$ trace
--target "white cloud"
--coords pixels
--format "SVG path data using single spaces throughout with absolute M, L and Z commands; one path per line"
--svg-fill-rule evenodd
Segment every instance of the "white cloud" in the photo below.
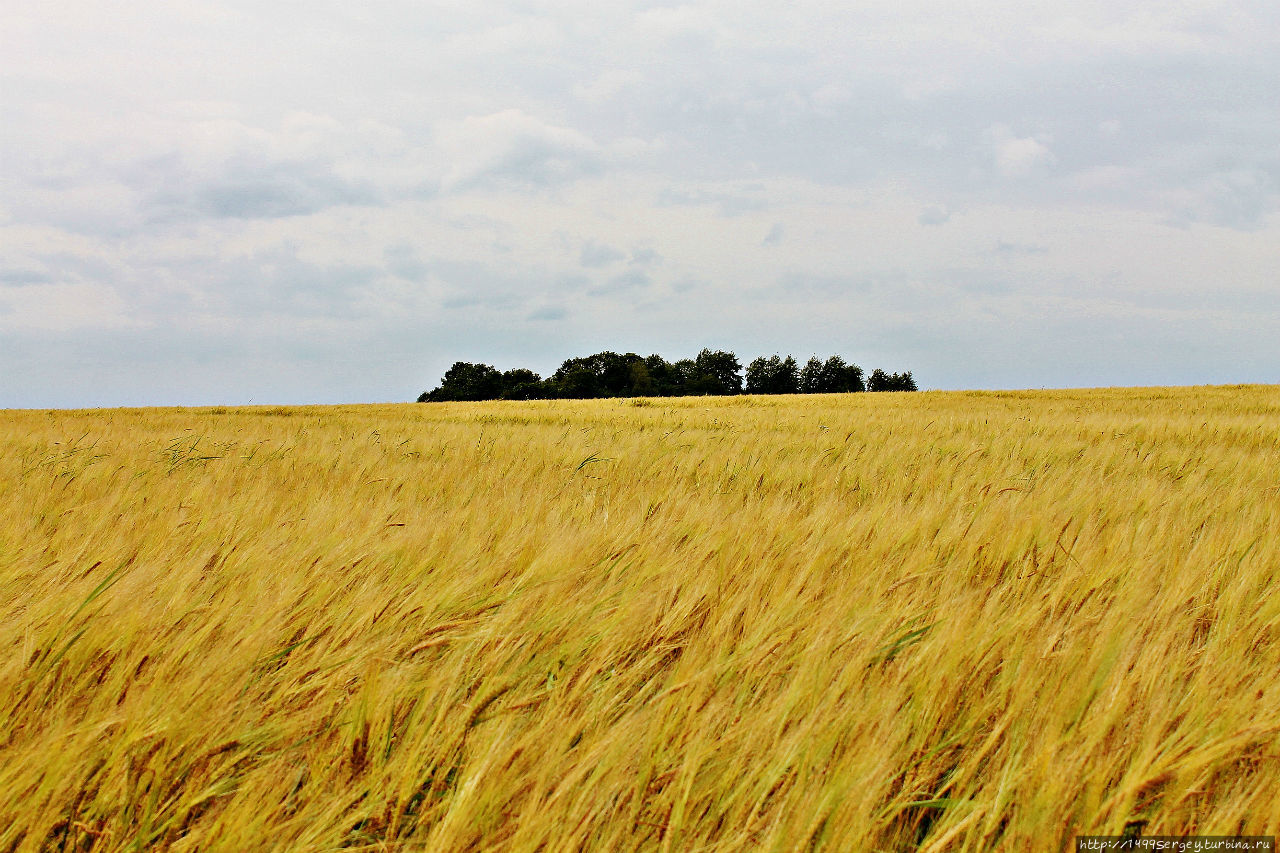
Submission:
M 839 110 L 846 107 L 852 99 L 851 93 L 843 86 L 837 83 L 824 83 L 808 95 L 808 102 L 812 110 L 822 116 L 836 116 Z
M 626 253 L 611 246 L 601 244 L 589 240 L 583 247 L 580 256 L 580 261 L 583 267 L 596 268 L 610 266 L 626 258 Z
M 944 224 L 949 220 L 951 215 L 949 211 L 943 207 L 935 205 L 930 205 L 922 210 L 918 218 L 918 222 L 922 225 L 931 226 L 935 226 Z
M 524 361 L 545 371 L 565 356 L 604 347 L 686 353 L 708 343 L 764 352 L 864 343 L 931 384 L 1049 384 L 1091 327 L 1128 340 L 1092 363 L 1119 382 L 1125 363 L 1158 365 L 1164 320 L 1186 331 L 1202 311 L 1204 368 L 1193 377 L 1170 366 L 1163 381 L 1258 378 L 1280 360 L 1273 270 L 1280 267 L 1280 131 L 1274 109 L 1280 6 L 1244 0 L 1082 0 L 1067 7 L 1053 0 L 902 0 L 897 5 L 628 0 L 417 4 L 246 4 L 227 0 L 126 9 L 62 0 L 8 16 L 0 126 L 4 188 L 0 211 L 0 324 L 23 343 L 0 351 L 0 406 L 59 387 L 66 403 L 133 392 L 164 403 L 193 381 L 226 384 L 227 399 L 263 398 L 269 372 L 299 399 L 409 398 L 454 358 Z M 1001 347 L 983 338 L 1014 322 L 1055 357 L 993 364 Z M 106 365 L 98 383 L 75 385 L 86 358 Z M 382 378 L 421 365 L 403 390 Z M 274 370 L 256 369 L 248 353 L 265 353 Z
M 995 125 L 990 132 L 993 139 L 995 164 L 1000 175 L 1006 178 L 1023 178 L 1052 165 L 1056 162 L 1056 158 L 1045 142 L 1034 137 L 1018 137 L 1012 134 L 1007 125 Z
M 643 37 L 662 41 L 669 40 L 699 40 L 716 38 L 723 30 L 714 12 L 704 6 L 686 4 L 674 7 L 661 6 L 647 9 L 639 13 L 635 19 L 635 27 Z
M 111 288 L 100 284 L 47 282 L 26 284 L 0 288 L 0 328 L 7 331 L 68 332 L 84 329 L 123 329 L 142 325 L 128 315 L 125 301 Z
M 645 82 L 645 75 L 636 69 L 608 69 L 587 83 L 574 84 L 573 91 L 577 97 L 590 104 L 602 104 L 628 90 L 639 86 Z
M 548 124 L 515 108 L 484 116 L 470 116 L 462 120 L 442 123 L 437 135 L 440 152 L 447 164 L 442 183 L 445 190 L 457 190 L 484 183 L 527 185 L 554 185 L 597 170 L 601 150 L 593 140 L 573 129 Z

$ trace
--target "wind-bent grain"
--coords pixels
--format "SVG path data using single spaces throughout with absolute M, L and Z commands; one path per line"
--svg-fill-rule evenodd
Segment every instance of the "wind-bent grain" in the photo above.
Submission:
M 1148 834 L 1280 832 L 1280 388 L 1255 387 L 937 394 L 376 406 L 0 413 L 0 814 L 0 851 L 73 850 L 916 850 L 1065 849 L 1074 833 L 1113 833 L 1142 818 Z

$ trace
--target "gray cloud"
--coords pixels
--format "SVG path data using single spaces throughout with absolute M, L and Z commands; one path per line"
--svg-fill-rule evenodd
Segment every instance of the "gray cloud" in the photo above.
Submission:
M 1020 243 L 999 241 L 991 251 L 994 256 L 1006 258 L 1048 255 L 1049 248 L 1043 245 L 1030 243 Z
M 446 123 L 438 133 L 441 148 L 451 162 L 443 178 L 445 188 L 454 191 L 486 186 L 509 187 L 549 187 L 597 173 L 601 167 L 601 150 L 593 140 L 573 129 L 549 124 L 519 110 L 505 110 L 490 115 L 466 117 L 460 121 Z
M 602 284 L 587 291 L 593 296 L 612 295 L 649 289 L 653 282 L 651 277 L 641 269 L 631 269 L 625 272 L 612 276 Z
M 0 204 L 0 333 L 17 344 L 0 350 L 0 401 L 164 402 L 214 398 L 230 402 L 294 389 L 300 399 L 412 398 L 422 388 L 369 379 L 419 363 L 427 376 L 459 357 L 548 368 L 575 349 L 669 347 L 676 355 L 708 344 L 708 316 L 724 344 L 748 352 L 824 349 L 912 369 L 928 385 L 1280 379 L 1274 270 L 1280 267 L 1280 125 L 1274 120 L 1280 6 L 1237 0 L 1131 5 L 1088 1 L 1071 7 L 998 1 L 985 16 L 954 0 L 906 0 L 889 8 L 801 1 L 798 5 L 623 2 L 537 6 L 489 0 L 443 9 L 395 0 L 368 11 L 322 4 L 304 14 L 278 4 L 125 9 L 73 0 L 55 17 L 32 7 L 11 12 L 0 142 L 6 185 Z
M 53 278 L 48 273 L 41 271 L 21 268 L 13 269 L 0 269 L 0 287 L 7 286 L 18 286 L 53 283 Z
M 628 263 L 633 266 L 646 267 L 650 267 L 660 265 L 663 260 L 663 256 L 651 247 L 641 247 L 633 250 L 628 259 Z
M 187 188 L 187 192 L 159 188 L 148 195 L 147 202 L 156 210 L 151 221 L 185 217 L 202 218 L 276 218 L 306 215 L 337 205 L 377 203 L 377 192 L 322 172 L 280 164 L 263 169 L 245 167 L 229 163 L 227 173 L 215 181 Z
M 383 253 L 387 270 L 397 276 L 415 282 L 422 282 L 427 276 L 430 271 L 430 266 L 419 259 L 416 251 L 412 246 L 402 244 L 387 247 Z
M 611 246 L 589 242 L 583 246 L 580 255 L 580 262 L 582 266 L 590 268 L 598 268 L 608 266 L 626 258 L 626 253 Z
M 726 217 L 736 217 L 748 213 L 766 210 L 770 204 L 758 188 L 732 192 L 668 187 L 658 195 L 657 203 L 662 206 L 710 206 L 718 210 L 720 215 Z
M 303 258 L 295 247 L 284 245 L 229 259 L 218 265 L 215 273 L 217 286 L 204 291 L 206 307 L 226 316 L 269 316 L 342 318 L 361 312 L 364 294 L 383 280 L 384 272 L 379 266 L 343 262 L 326 264 Z
M 529 313 L 528 317 L 532 320 L 543 321 L 557 321 L 565 319 L 568 315 L 568 311 L 565 307 L 556 305 L 557 306 L 545 306 L 537 309 Z
M 944 208 L 932 205 L 922 210 L 917 220 L 921 225 L 934 226 L 945 224 L 950 218 L 951 214 Z
M 1179 227 L 1201 222 L 1242 230 L 1254 230 L 1263 226 L 1268 215 L 1274 211 L 1276 198 L 1280 191 L 1280 168 L 1255 165 L 1238 168 L 1220 169 L 1196 179 L 1188 186 L 1172 191 L 1170 195 L 1174 200 L 1174 209 L 1166 220 Z

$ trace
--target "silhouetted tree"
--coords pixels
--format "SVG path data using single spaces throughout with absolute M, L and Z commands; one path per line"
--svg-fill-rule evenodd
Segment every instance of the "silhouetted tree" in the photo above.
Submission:
M 800 376 L 797 362 L 789 355 L 784 359 L 776 354 L 768 358 L 760 357 L 751 362 L 746 371 L 746 392 L 754 394 L 791 394 L 798 393 L 800 389 Z
M 697 388 L 698 373 L 696 363 L 693 359 L 681 359 L 671 364 L 673 381 L 672 386 L 674 396 L 684 396 L 698 393 Z
M 741 374 L 742 366 L 734 353 L 725 351 L 713 351 L 704 348 L 698 355 L 694 363 L 696 375 L 694 393 L 717 395 L 734 395 L 742 392 L 743 380 Z
M 832 393 L 856 393 L 865 391 L 863 368 L 855 364 L 848 364 L 839 355 L 832 355 L 824 365 L 824 380 L 828 385 Z
M 649 372 L 647 360 L 637 360 L 630 365 L 631 375 L 631 395 L 640 397 L 654 396 L 658 393 L 656 385 Z
M 887 374 L 882 369 L 875 369 L 867 383 L 867 391 L 918 391 L 917 387 L 911 372 Z
M 541 378 L 537 373 L 527 369 L 518 368 L 502 372 L 502 390 L 500 395 L 502 399 L 522 400 L 539 399 L 547 394 Z
M 563 363 L 547 381 L 550 396 L 557 398 L 589 398 L 602 396 L 600 378 L 588 359 L 572 359 Z
M 675 396 L 678 392 L 678 378 L 673 366 L 656 353 L 649 356 L 643 361 L 649 378 L 653 385 L 654 393 L 659 396 Z
M 813 355 L 806 363 L 800 374 L 799 385 L 800 394 L 823 393 L 823 362 Z
M 635 396 L 635 384 L 636 380 L 633 369 L 636 364 L 643 364 L 643 359 L 635 353 L 628 353 L 621 355 L 610 352 L 604 354 L 602 369 L 602 383 L 606 396 L 612 397 L 623 396 Z
M 590 398 L 628 396 L 636 394 L 637 376 L 635 369 L 636 365 L 645 366 L 645 360 L 634 353 L 621 354 L 608 351 L 585 357 L 567 359 L 546 383 L 551 396 L 574 398 Z
M 824 362 L 820 362 L 816 357 L 810 359 L 801 374 L 801 393 L 837 393 L 860 392 L 865 390 L 862 369 L 856 365 L 847 364 L 841 356 L 833 355 Z
M 656 353 L 644 358 L 634 353 L 620 354 L 610 351 L 565 360 L 553 375 L 544 380 L 535 372 L 520 367 L 502 372 L 489 365 L 456 362 L 445 374 L 439 387 L 419 395 L 418 402 L 463 401 L 496 399 L 589 398 L 631 396 L 730 395 L 744 392 L 742 366 L 734 352 L 704 349 L 694 358 L 669 362 Z M 754 359 L 746 369 L 745 391 L 757 394 L 840 393 L 865 391 L 913 391 L 917 388 L 910 372 L 889 374 L 877 369 L 865 384 L 862 369 L 834 354 L 824 362 L 812 356 L 801 370 L 793 357 L 775 355 Z
M 502 388 L 502 374 L 490 365 L 455 362 L 444 375 L 440 387 L 425 395 L 428 400 L 433 402 L 446 401 L 469 401 L 495 399 L 500 395 Z

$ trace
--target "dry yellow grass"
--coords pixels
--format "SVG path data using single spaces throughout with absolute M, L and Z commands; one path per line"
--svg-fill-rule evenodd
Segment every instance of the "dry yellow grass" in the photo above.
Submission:
M 0 413 L 0 850 L 914 850 L 1065 849 L 1074 833 L 1118 833 L 1129 819 L 1148 819 L 1147 833 L 1280 833 L 1280 387 L 330 407 Z

